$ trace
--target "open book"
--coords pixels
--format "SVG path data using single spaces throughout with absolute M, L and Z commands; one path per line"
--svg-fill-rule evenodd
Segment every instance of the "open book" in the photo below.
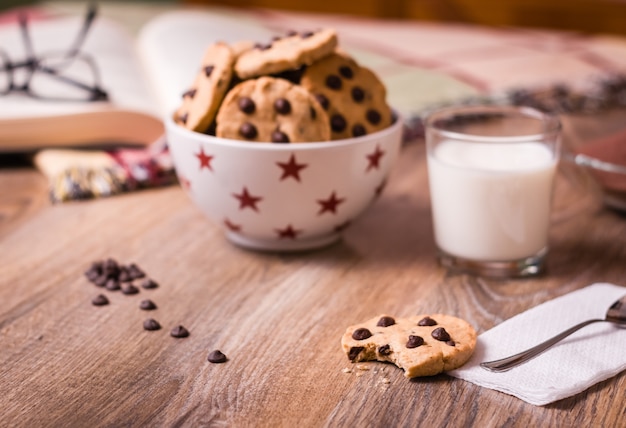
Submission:
M 241 19 L 189 10 L 169 12 L 155 18 L 143 27 L 135 39 L 124 26 L 105 18 L 96 18 L 81 49 L 93 58 L 100 74 L 101 86 L 109 95 L 109 100 L 93 102 L 37 99 L 18 92 L 0 95 L 0 152 L 22 151 L 27 152 L 49 147 L 105 147 L 111 145 L 148 145 L 160 139 L 164 133 L 163 116 L 172 113 L 181 101 L 181 95 L 193 79 L 205 49 L 215 40 L 235 41 L 247 38 L 251 40 L 268 40 L 271 33 L 262 27 Z M 37 55 L 69 48 L 83 24 L 83 16 L 38 19 L 28 23 L 34 51 Z M 18 62 L 25 59 L 24 44 L 18 23 L 0 24 L 0 48 L 5 51 L 12 62 Z M 15 80 L 19 81 L 23 74 L 15 73 Z

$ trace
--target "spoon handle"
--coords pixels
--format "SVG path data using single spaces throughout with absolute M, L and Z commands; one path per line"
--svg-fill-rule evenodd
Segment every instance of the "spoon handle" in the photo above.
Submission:
M 481 363 L 480 366 L 492 372 L 503 372 L 524 363 L 529 360 L 540 354 L 552 346 L 583 327 L 596 322 L 607 321 L 603 319 L 593 319 L 582 322 L 543 342 L 527 350 L 511 356 L 502 359 Z

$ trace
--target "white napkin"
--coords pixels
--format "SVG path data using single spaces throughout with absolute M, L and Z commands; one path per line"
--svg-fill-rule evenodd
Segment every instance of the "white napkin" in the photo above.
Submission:
M 447 374 L 475 384 L 509 394 L 535 405 L 544 405 L 580 393 L 594 384 L 616 375 L 626 369 L 626 328 L 620 328 L 610 323 L 596 323 L 589 325 L 574 333 L 535 358 L 506 372 L 494 373 L 480 367 L 479 363 L 507 357 L 531 347 L 584 320 L 604 317 L 609 306 L 626 293 L 626 287 L 605 283 L 597 283 L 546 302 L 516 316 L 479 335 L 474 355 L 464 366 Z

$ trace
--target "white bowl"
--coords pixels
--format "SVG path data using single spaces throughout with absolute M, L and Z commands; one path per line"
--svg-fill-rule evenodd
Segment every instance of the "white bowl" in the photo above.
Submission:
M 375 133 L 355 138 L 325 142 L 280 144 L 274 143 L 257 143 L 219 138 L 187 130 L 168 117 L 165 121 L 168 144 L 181 185 L 199 208 L 217 225 L 222 228 L 230 242 L 251 249 L 277 251 L 307 250 L 331 244 L 340 238 L 341 232 L 363 212 L 381 192 L 400 150 L 402 133 L 402 120 L 398 116 L 390 128 Z

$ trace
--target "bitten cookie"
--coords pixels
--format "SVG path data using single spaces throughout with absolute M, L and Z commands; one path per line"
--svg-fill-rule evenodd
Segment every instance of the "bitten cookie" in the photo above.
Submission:
M 310 93 L 303 88 L 286 80 L 264 76 L 257 79 L 247 80 L 239 84 L 229 91 L 218 112 L 216 133 L 218 137 L 260 142 L 288 143 L 322 141 L 328 141 L 330 137 L 330 128 L 328 116 L 319 105 Z
M 235 56 L 231 48 L 223 42 L 218 42 L 209 46 L 205 52 L 201 65 L 201 70 L 197 75 L 190 89 L 183 94 L 183 101 L 174 118 L 176 122 L 191 130 L 199 132 L 206 132 L 214 120 L 219 107 L 227 92 L 233 75 L 233 68 Z
M 332 140 L 356 137 L 375 132 L 388 127 L 392 122 L 392 112 L 386 101 L 386 89 L 381 80 L 368 68 L 359 66 L 356 61 L 344 53 L 335 52 L 307 67 L 301 79 L 301 85 L 310 91 L 317 99 L 329 115 L 331 126 L 331 136 Z
M 394 318 L 388 315 L 380 315 L 361 324 L 348 327 L 341 340 L 343 349 L 351 362 L 370 361 L 380 361 L 393 363 L 404 370 L 405 376 L 409 378 L 433 375 L 458 368 L 470 358 L 476 346 L 476 333 L 472 326 L 464 320 L 444 314 L 431 314 L 429 315 L 419 315 L 406 318 Z
M 304 65 L 308 65 L 333 52 L 338 43 L 335 29 L 322 29 L 314 32 L 297 33 L 293 32 L 284 37 L 275 39 L 268 45 L 257 45 L 252 49 L 241 54 L 237 60 L 235 66 L 236 74 L 242 79 L 278 73 L 288 70 L 297 69 Z

